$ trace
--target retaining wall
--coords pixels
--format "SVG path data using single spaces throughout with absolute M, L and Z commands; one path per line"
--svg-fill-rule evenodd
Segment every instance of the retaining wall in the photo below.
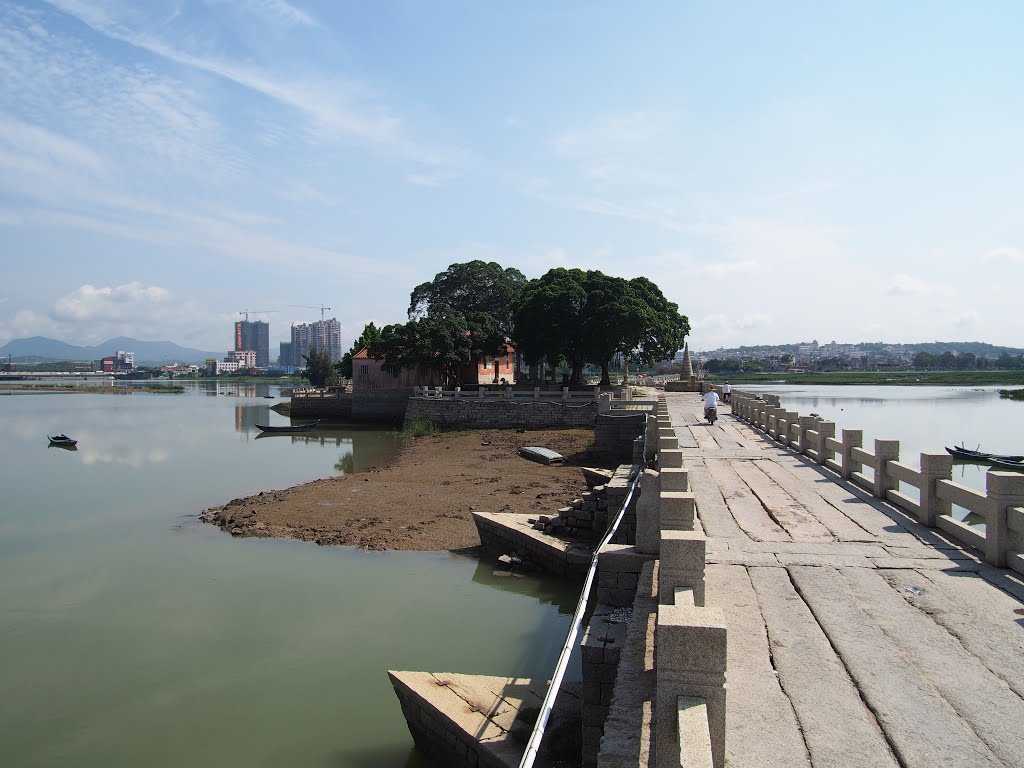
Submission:
M 468 398 L 413 398 L 409 400 L 405 415 L 405 423 L 417 419 L 426 419 L 443 428 L 594 428 L 597 411 L 597 402 L 570 404 L 540 400 L 497 400 Z

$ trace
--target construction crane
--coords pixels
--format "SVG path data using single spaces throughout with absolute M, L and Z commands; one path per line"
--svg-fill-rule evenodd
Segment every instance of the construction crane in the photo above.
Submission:
M 250 311 L 254 314 L 266 314 L 278 312 L 281 310 L 266 310 L 262 311 L 256 310 L 250 310 L 246 309 L 238 312 L 238 314 L 245 316 L 245 322 L 249 322 L 249 315 Z
M 330 311 L 332 307 L 327 307 L 321 304 L 320 306 L 294 305 L 284 305 L 289 307 L 302 308 L 319 309 L 321 312 L 321 324 L 324 320 L 324 311 Z

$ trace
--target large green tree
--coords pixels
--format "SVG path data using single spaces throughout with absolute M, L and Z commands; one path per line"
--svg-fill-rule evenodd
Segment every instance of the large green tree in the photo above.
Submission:
M 475 260 L 467 262 L 452 264 L 443 272 L 439 273 L 430 281 L 417 286 L 411 293 L 408 317 L 410 321 L 431 317 L 448 316 L 453 312 L 461 314 L 475 337 L 474 345 L 485 354 L 502 354 L 505 345 L 511 341 L 514 328 L 513 307 L 527 281 L 522 272 L 513 268 L 504 268 L 497 263 Z
M 609 384 L 609 362 L 619 353 L 646 365 L 670 357 L 682 346 L 689 329 L 687 318 L 680 314 L 676 304 L 667 300 L 657 286 L 645 277 L 628 280 L 594 271 L 558 268 L 527 284 L 514 308 L 515 335 L 529 363 L 533 364 L 543 357 L 553 360 L 565 359 L 571 367 L 570 383 L 580 384 L 584 365 L 589 362 L 601 366 L 603 386 Z
M 457 381 L 459 368 L 472 360 L 474 356 L 474 342 L 466 320 L 461 313 L 453 311 L 445 312 L 438 310 L 431 316 L 413 320 L 403 324 L 388 325 L 382 329 L 380 338 L 370 345 L 370 354 L 373 358 L 381 360 L 383 369 L 397 377 L 403 369 L 416 369 L 420 371 L 437 370 L 446 384 Z
M 334 372 L 329 355 L 326 351 L 321 352 L 315 347 L 310 349 L 308 354 L 303 356 L 306 363 L 306 369 L 302 372 L 303 377 L 307 378 L 313 386 L 320 387 L 327 386 L 334 381 Z

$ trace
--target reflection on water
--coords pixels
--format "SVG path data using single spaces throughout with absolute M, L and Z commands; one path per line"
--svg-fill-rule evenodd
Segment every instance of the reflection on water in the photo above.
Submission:
M 4 765 L 75 766 L 144 765 L 159 768 L 186 765 L 422 767 L 384 670 L 392 668 L 540 677 L 551 675 L 579 586 L 537 577 L 499 577 L 474 558 L 440 553 L 372 553 L 294 541 L 235 539 L 196 521 L 197 512 L 233 498 L 387 462 L 400 445 L 397 432 L 333 425 L 305 434 L 256 441 L 254 429 L 236 430 L 266 404 L 208 395 L 210 386 L 193 386 L 184 395 L 34 395 L 0 398 L 0 415 L 7 437 L 0 444 L 0 681 L 0 762 Z M 48 450 L 46 436 L 63 432 L 79 439 L 78 452 Z M 245 397 L 262 396 L 256 384 Z

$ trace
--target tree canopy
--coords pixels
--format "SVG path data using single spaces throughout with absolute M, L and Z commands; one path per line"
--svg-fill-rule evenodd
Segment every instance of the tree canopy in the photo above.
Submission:
M 313 386 L 320 387 L 326 386 L 332 383 L 334 371 L 327 351 L 322 352 L 314 347 L 310 349 L 308 355 L 302 356 L 308 365 L 302 374 Z
M 627 279 L 606 275 L 598 271 L 556 268 L 527 284 L 514 308 L 515 337 L 528 362 L 533 364 L 545 357 L 552 360 L 564 358 L 571 367 L 570 382 L 580 383 L 583 368 L 587 361 L 599 365 L 602 371 L 602 384 L 609 384 L 609 364 L 616 354 L 624 354 L 644 364 L 670 357 L 682 346 L 689 329 L 688 319 L 679 313 L 677 305 L 667 300 L 657 286 L 646 278 Z
M 438 370 L 446 383 L 456 380 L 459 367 L 471 361 L 475 355 L 472 335 L 467 330 L 467 322 L 461 313 L 451 311 L 445 312 L 438 310 L 431 316 L 412 320 L 404 324 L 392 324 L 383 328 L 379 339 L 371 343 L 369 352 L 372 357 L 382 361 L 382 368 L 393 376 L 398 376 L 403 369 Z

